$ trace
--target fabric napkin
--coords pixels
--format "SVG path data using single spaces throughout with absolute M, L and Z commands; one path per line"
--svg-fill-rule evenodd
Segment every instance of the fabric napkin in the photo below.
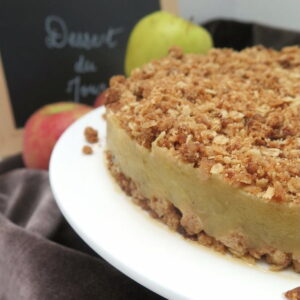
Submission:
M 98 256 L 79 238 L 66 222 L 60 212 L 54 200 L 49 184 L 48 173 L 40 170 L 24 169 L 20 156 L 15 156 L 0 163 L 0 300 L 57 300 L 132 299 L 163 299 L 122 274 Z

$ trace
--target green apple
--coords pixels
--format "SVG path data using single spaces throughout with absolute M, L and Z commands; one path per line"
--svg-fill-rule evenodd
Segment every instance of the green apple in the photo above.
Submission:
M 158 59 L 167 55 L 169 47 L 176 46 L 180 46 L 185 53 L 206 53 L 213 45 L 212 39 L 207 30 L 201 27 L 169 13 L 164 11 L 159 11 L 150 14 L 141 19 L 135 26 L 132 31 L 128 41 L 125 60 L 125 72 L 128 76 L 133 69 L 139 67 L 148 62 L 154 59 Z

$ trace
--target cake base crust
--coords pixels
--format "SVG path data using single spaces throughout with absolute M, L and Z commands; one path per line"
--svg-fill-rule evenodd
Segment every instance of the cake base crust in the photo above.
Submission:
M 133 180 L 125 175 L 115 163 L 111 152 L 107 150 L 106 157 L 107 155 L 108 169 L 118 184 L 125 193 L 132 198 L 133 202 L 145 210 L 154 218 L 159 220 L 168 226 L 172 231 L 176 231 L 181 234 L 186 238 L 190 239 L 202 245 L 212 248 L 217 251 L 224 254 L 229 252 L 236 257 L 240 258 L 254 264 L 258 259 L 263 259 L 271 265 L 271 270 L 278 271 L 287 267 L 292 266 L 296 272 L 300 272 L 300 260 L 293 259 L 291 254 L 280 251 L 271 247 L 266 247 L 263 249 L 247 249 L 244 242 L 243 236 L 235 233 L 227 237 L 221 241 L 219 241 L 205 233 L 205 230 L 197 230 L 197 226 L 201 220 L 195 219 L 195 216 L 184 217 L 180 210 L 174 206 L 171 202 L 163 199 L 151 198 L 144 197 Z

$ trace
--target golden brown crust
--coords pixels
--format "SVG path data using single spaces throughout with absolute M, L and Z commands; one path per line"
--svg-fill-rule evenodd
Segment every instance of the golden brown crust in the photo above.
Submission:
M 170 51 L 169 56 L 158 61 L 154 61 L 132 72 L 130 79 L 119 75 L 111 79 L 107 107 L 110 112 L 116 115 L 122 126 L 139 144 L 149 148 L 155 140 L 160 147 L 165 147 L 182 160 L 197 167 L 203 167 L 207 169 L 208 174 L 219 174 L 227 182 L 240 187 L 266 201 L 289 202 L 300 206 L 300 124 L 299 120 L 300 106 L 300 47 L 288 47 L 278 51 L 257 46 L 238 52 L 228 49 L 213 49 L 207 55 L 183 54 L 176 48 Z
M 185 215 L 170 202 L 165 200 L 155 198 L 151 199 L 146 198 L 142 195 L 137 186 L 131 179 L 123 174 L 114 162 L 113 155 L 109 152 L 107 152 L 107 156 L 108 168 L 119 185 L 127 195 L 131 196 L 134 202 L 150 213 L 150 215 L 166 224 L 169 228 L 180 233 L 185 237 L 198 242 L 202 245 L 210 247 L 219 252 L 224 253 L 228 251 L 235 256 L 252 263 L 264 257 L 271 266 L 271 269 L 275 271 L 280 270 L 289 266 L 293 265 L 295 271 L 300 273 L 299 264 L 299 260 L 294 259 L 289 253 L 285 253 L 271 247 L 266 247 L 258 249 L 248 249 L 243 235 L 233 232 L 219 241 L 203 232 L 201 220 L 196 215 Z
M 290 300 L 300 300 L 300 287 L 296 287 L 298 288 L 295 288 L 286 292 L 285 295 L 286 298 Z
M 84 135 L 87 142 L 93 144 L 98 142 L 99 140 L 98 133 L 99 132 L 91 127 L 86 127 L 84 131 Z
M 83 145 L 82 151 L 84 154 L 89 155 L 93 154 L 93 150 L 90 146 L 86 145 L 84 147 Z

